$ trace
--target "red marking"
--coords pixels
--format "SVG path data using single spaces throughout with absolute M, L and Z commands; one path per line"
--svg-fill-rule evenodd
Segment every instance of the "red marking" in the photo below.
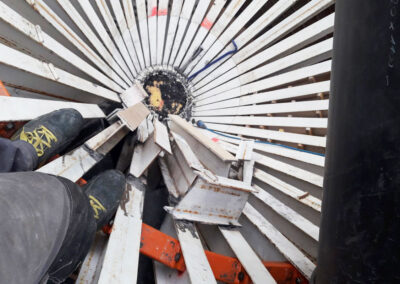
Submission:
M 157 15 L 158 11 L 158 7 L 156 6 L 152 8 L 151 16 L 150 14 L 148 17 L 149 18 L 150 18 Z
M 87 184 L 87 181 L 82 178 L 80 178 L 76 183 L 80 186 L 82 187 L 83 186 Z
M 213 25 L 213 22 L 210 21 L 206 18 L 205 18 L 202 23 L 201 26 L 202 26 L 208 30 L 210 30 Z
M 5 87 L 1 81 L 0 82 L 0 96 L 10 96 L 10 95 Z
M 158 16 L 164 16 L 168 14 L 168 9 L 163 9 L 158 11 Z
M 215 138 L 210 139 L 214 142 L 219 142 L 219 139 L 214 137 Z

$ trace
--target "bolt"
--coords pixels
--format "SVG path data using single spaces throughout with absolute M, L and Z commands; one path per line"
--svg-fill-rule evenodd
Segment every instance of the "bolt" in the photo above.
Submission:
M 179 253 L 177 253 L 174 258 L 175 262 L 178 262 L 181 256 L 181 254 Z
M 6 128 L 8 130 L 12 130 L 14 128 L 14 124 L 12 122 L 8 122 L 10 123 L 7 123 Z
M 244 279 L 244 275 L 245 276 L 243 272 L 239 272 L 238 276 L 238 280 L 241 281 L 245 280 Z
M 302 283 L 302 280 L 300 278 L 296 278 L 295 283 L 298 284 Z

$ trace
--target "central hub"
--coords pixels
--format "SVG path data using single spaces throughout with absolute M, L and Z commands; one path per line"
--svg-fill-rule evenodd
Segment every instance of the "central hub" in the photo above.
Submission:
M 190 118 L 191 102 L 191 97 L 189 94 L 189 89 L 187 84 L 185 78 L 175 71 L 163 70 L 155 70 L 144 75 L 142 80 L 143 87 L 148 94 L 145 102 L 150 109 L 156 113 L 161 121 L 168 117 L 168 114 L 172 114 L 179 115 L 185 118 Z

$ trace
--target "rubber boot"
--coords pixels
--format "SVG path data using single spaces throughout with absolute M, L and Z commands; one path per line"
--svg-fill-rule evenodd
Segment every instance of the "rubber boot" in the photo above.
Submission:
M 38 157 L 38 164 L 42 165 L 50 158 L 59 153 L 68 146 L 68 145 L 79 133 L 83 127 L 84 120 L 80 113 L 73 109 L 61 109 L 39 117 L 27 123 L 13 135 L 12 140 L 20 140 L 25 141 L 32 145 L 34 148 Z

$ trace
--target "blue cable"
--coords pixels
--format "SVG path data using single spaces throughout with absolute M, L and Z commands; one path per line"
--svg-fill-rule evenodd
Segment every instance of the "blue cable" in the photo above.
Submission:
M 324 157 L 326 156 L 323 154 L 305 150 L 281 144 L 268 142 L 264 141 L 257 140 L 253 140 L 257 143 L 271 145 L 278 146 L 298 151 L 316 155 Z M 197 122 L 197 126 L 201 128 L 205 129 L 211 132 L 222 136 L 225 137 L 237 140 L 241 140 L 240 138 L 222 133 L 211 129 L 208 129 L 204 122 L 200 120 L 198 121 Z
M 201 69 L 192 75 L 188 77 L 189 82 L 191 80 L 199 74 L 214 64 L 220 61 L 226 57 L 237 52 L 238 51 L 238 47 L 234 40 L 232 40 L 232 43 L 234 46 L 235 47 L 234 50 L 232 50 L 226 53 L 220 57 L 211 62 L 206 65 Z

